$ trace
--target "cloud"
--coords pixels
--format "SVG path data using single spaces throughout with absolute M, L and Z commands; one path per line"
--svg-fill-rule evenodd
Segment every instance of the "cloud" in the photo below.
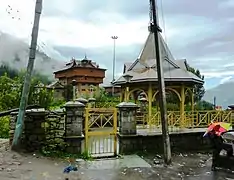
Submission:
M 220 84 L 223 84 L 229 81 L 234 77 L 230 76 L 226 76 L 228 77 L 223 77 L 225 78 L 221 79 Z
M 67 57 L 67 61 L 72 55 L 78 58 L 82 58 L 86 52 L 90 58 L 109 69 L 112 70 L 113 41 L 110 36 L 115 35 L 119 36 L 117 43 L 117 60 L 116 73 L 122 73 L 123 62 L 133 62 L 138 55 L 148 34 L 147 28 L 149 20 L 149 1 L 135 0 L 133 4 L 132 1 L 120 0 L 104 0 L 100 1 L 86 0 L 50 0 L 44 2 L 39 35 L 39 40 L 45 43 L 47 46 L 46 50 L 52 54 L 56 54 Z M 234 27 L 234 3 L 229 0 L 208 0 L 204 1 L 200 0 L 195 1 L 179 0 L 168 0 L 166 1 L 158 1 L 160 25 L 163 29 L 162 15 L 164 15 L 165 23 L 165 29 L 164 33 L 167 42 L 175 58 L 186 58 L 190 65 L 201 70 L 207 80 L 224 78 L 233 75 L 234 69 L 233 59 Z M 15 0 L 1 1 L 0 14 L 0 29 L 21 38 L 29 40 L 30 39 L 34 7 L 35 0 L 27 0 L 21 1 Z M 13 18 L 5 11 L 8 4 L 20 11 L 12 13 L 16 16 L 22 19 L 19 21 Z M 108 71 L 108 76 L 112 73 Z

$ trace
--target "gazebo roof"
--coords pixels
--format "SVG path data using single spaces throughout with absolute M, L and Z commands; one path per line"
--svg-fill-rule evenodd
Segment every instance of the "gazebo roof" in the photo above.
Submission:
M 126 82 L 123 76 L 126 74 L 132 75 L 131 83 L 142 82 L 156 82 L 158 81 L 157 76 L 156 55 L 155 51 L 154 34 L 150 33 L 139 56 L 136 61 L 129 66 L 128 65 L 128 70 L 126 64 L 124 73 L 120 78 L 115 81 L 115 84 L 125 84 Z M 202 84 L 205 82 L 204 81 L 192 73 L 188 71 L 187 66 L 186 60 L 185 59 L 181 60 L 175 60 L 170 51 L 162 36 L 159 33 L 159 42 L 161 54 L 161 58 L 163 59 L 162 64 L 164 75 L 165 82 L 178 82 L 197 83 Z

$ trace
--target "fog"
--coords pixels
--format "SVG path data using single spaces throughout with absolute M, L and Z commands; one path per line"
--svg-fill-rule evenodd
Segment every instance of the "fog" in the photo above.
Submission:
M 7 65 L 12 68 L 15 69 L 19 70 L 24 69 L 27 67 L 28 58 L 29 54 L 29 45 L 25 42 L 22 40 L 12 36 L 8 34 L 2 33 L 0 31 L 0 65 L 4 64 Z M 59 69 L 60 68 L 64 65 L 64 61 L 62 60 L 57 60 L 50 58 L 47 54 L 43 53 L 47 50 L 44 49 L 47 47 L 38 45 L 38 49 L 36 54 L 36 58 L 34 66 L 34 70 L 39 72 L 44 75 L 46 75 L 52 78 L 53 78 L 53 73 L 54 71 Z M 50 50 L 52 49 L 46 48 Z

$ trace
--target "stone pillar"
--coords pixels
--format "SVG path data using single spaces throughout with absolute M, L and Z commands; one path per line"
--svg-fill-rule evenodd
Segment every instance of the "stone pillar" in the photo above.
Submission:
M 130 102 L 123 102 L 118 105 L 117 104 L 117 108 L 119 108 L 119 118 L 120 124 L 119 131 L 121 135 L 136 135 L 136 111 L 138 108 L 139 107 L 135 104 Z
M 139 99 L 140 103 L 140 107 L 139 112 L 140 116 L 142 119 L 142 121 L 143 125 L 147 125 L 148 124 L 147 113 L 147 99 L 143 97 Z
M 21 139 L 21 143 L 22 149 L 23 149 L 30 152 L 34 151 L 41 150 L 46 139 L 45 134 L 45 130 L 43 126 L 42 126 L 45 122 L 46 113 L 48 113 L 43 109 L 33 109 L 31 110 L 27 110 L 25 114 L 24 126 L 22 135 Z M 9 136 L 10 141 L 10 145 L 11 145 L 14 135 L 16 122 L 17 120 L 18 112 L 13 112 L 12 114 L 11 112 L 10 127 L 10 138 Z
M 67 144 L 68 142 L 67 152 L 70 153 L 81 153 L 82 149 L 82 140 L 84 139 L 83 132 L 84 113 L 85 109 L 85 105 L 77 101 L 70 101 L 65 104 L 66 113 L 65 126 L 65 137 Z
M 84 98 L 81 97 L 75 100 L 75 101 L 79 102 L 85 105 L 85 107 L 88 102 L 88 100 Z
M 37 109 L 33 110 L 33 109 L 31 110 L 27 110 L 26 112 L 26 116 L 24 124 L 24 134 L 26 147 L 28 151 L 34 151 L 41 150 L 43 147 L 44 143 L 46 140 L 45 127 L 44 129 L 43 124 L 45 124 L 47 112 L 43 109 Z
M 89 98 L 88 101 L 88 107 L 91 108 L 95 108 L 95 104 L 96 100 L 95 98 Z
M 117 107 L 119 110 L 119 132 L 118 136 L 119 142 L 119 153 L 122 154 L 130 154 L 135 153 L 137 152 L 139 148 L 137 148 L 139 145 L 139 141 L 137 133 L 136 122 L 136 112 L 138 107 L 136 104 L 129 102 L 121 102 Z

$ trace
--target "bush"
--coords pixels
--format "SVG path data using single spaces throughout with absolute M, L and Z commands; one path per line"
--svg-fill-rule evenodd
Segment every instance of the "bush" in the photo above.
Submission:
M 9 138 L 9 127 L 10 117 L 8 116 L 4 116 L 6 117 L 0 117 L 0 138 Z
M 54 99 L 50 104 L 50 105 L 49 109 L 52 110 L 61 108 L 66 102 L 65 100 L 59 99 L 58 100 Z

